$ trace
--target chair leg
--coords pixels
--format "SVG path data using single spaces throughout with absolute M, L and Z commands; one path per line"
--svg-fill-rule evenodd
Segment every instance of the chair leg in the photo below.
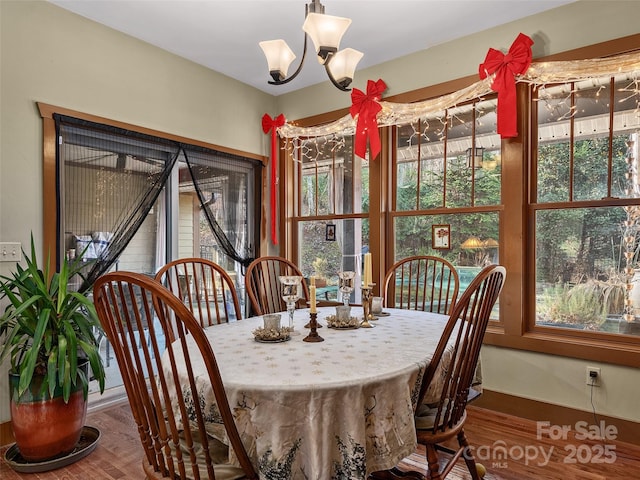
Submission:
M 443 480 L 440 471 L 439 459 L 438 456 L 437 451 L 434 445 L 426 445 L 426 455 L 429 471 L 429 478 L 432 480 Z
M 474 456 L 470 448 L 463 429 L 461 429 L 457 436 L 458 442 L 461 448 L 463 448 L 463 453 L 462 455 L 465 462 L 473 480 L 480 480 Z

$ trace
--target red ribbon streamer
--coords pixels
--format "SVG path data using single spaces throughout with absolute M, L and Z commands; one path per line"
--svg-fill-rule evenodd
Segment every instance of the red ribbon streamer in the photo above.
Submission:
M 387 87 L 384 81 L 380 79 L 376 82 L 368 80 L 367 84 L 367 93 L 365 94 L 360 90 L 354 88 L 351 93 L 352 105 L 350 108 L 350 113 L 353 118 L 357 117 L 355 140 L 355 154 L 363 159 L 366 154 L 367 137 L 369 140 L 371 155 L 371 160 L 375 159 L 378 155 L 381 149 L 381 145 L 377 123 L 377 114 L 381 111 L 382 107 L 379 103 L 380 98 Z
M 271 190 L 270 194 L 271 216 L 271 234 L 273 245 L 278 245 L 277 230 L 277 217 L 276 213 L 277 209 L 277 170 L 278 150 L 277 129 L 285 124 L 285 118 L 282 113 L 273 120 L 268 114 L 264 114 L 262 118 L 262 127 L 265 134 L 271 132 Z
M 506 56 L 500 51 L 490 48 L 483 63 L 479 67 L 479 75 L 482 80 L 495 72 L 496 74 L 491 88 L 498 93 L 497 120 L 497 131 L 501 136 L 501 138 L 514 137 L 518 136 L 517 125 L 516 88 L 515 76 L 526 72 L 532 60 L 532 54 L 531 47 L 534 43 L 532 39 L 525 35 L 520 33 L 511 46 Z

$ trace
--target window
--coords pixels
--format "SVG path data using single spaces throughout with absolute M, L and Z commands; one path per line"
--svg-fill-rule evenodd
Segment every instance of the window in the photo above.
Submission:
M 444 111 L 432 118 L 422 119 L 414 124 L 398 126 L 395 133 L 392 189 L 393 249 L 395 261 L 413 255 L 434 255 L 444 257 L 457 267 L 464 278 L 461 291 L 468 285 L 468 277 L 478 272 L 485 265 L 498 262 L 501 202 L 501 162 L 500 139 L 496 132 L 495 98 Z M 449 248 L 443 249 L 433 245 L 432 229 L 434 225 L 449 225 Z
M 368 216 L 369 202 L 368 161 L 353 155 L 353 137 L 330 136 L 299 141 L 293 144 L 295 189 L 297 202 L 293 209 L 297 246 L 298 265 L 306 278 L 315 277 L 319 296 L 323 299 L 336 300 L 338 296 L 338 271 L 357 271 L 356 284 L 360 282 L 362 255 L 369 250 L 369 222 Z M 360 290 L 354 292 L 354 301 L 360 301 Z M 327 235 L 328 228 L 333 235 Z
M 535 325 L 555 328 L 574 329 L 590 333 L 599 332 L 640 335 L 640 331 L 631 330 L 625 312 L 631 318 L 640 313 L 640 282 L 631 278 L 640 265 L 639 222 L 635 213 L 640 197 L 640 185 L 638 175 L 638 134 L 640 130 L 639 99 L 629 93 L 629 88 L 636 80 L 628 76 L 597 78 L 589 81 L 550 86 L 539 91 L 535 103 L 537 147 L 534 151 L 535 182 L 532 186 L 531 213 L 535 230 Z M 629 308 L 625 311 L 625 293 L 628 285 L 633 287 Z
M 344 213 L 332 207 L 331 169 L 350 154 L 336 152 L 325 138 L 307 162 L 299 155 L 292 187 L 304 176 L 309 176 L 308 187 L 298 189 L 292 197 L 308 204 L 289 215 L 296 227 L 288 230 L 291 257 L 304 256 L 309 272 L 314 259 L 335 255 L 310 242 L 323 238 L 326 223 L 339 225 L 346 219 L 360 222 L 349 234 L 356 248 L 345 253 L 338 248 L 340 260 L 329 269 L 336 269 L 347 255 L 372 250 L 380 278 L 395 260 L 418 253 L 444 256 L 458 268 L 464 289 L 484 263 L 498 261 L 508 269 L 500 304 L 485 338 L 486 344 L 635 366 L 640 360 L 640 323 L 625 321 L 640 316 L 640 83 L 637 74 L 620 75 L 615 55 L 640 48 L 637 35 L 632 42 L 625 38 L 553 57 L 559 61 L 603 56 L 607 71 L 585 81 L 574 81 L 564 69 L 557 77 L 568 78 L 567 83 L 529 85 L 522 81 L 517 84 L 519 137 L 500 139 L 496 132 L 496 100 L 489 96 L 430 115 L 413 123 L 380 128 L 383 147 L 380 156 L 371 162 L 354 158 L 354 182 L 346 186 L 358 194 L 361 208 Z M 437 101 L 477 81 L 475 76 L 403 94 L 403 102 Z M 432 233 L 437 225 L 446 226 L 450 248 L 434 247 Z M 622 59 L 626 69 L 637 64 L 637 57 Z M 343 112 L 316 117 L 324 123 Z M 626 290 L 633 290 L 630 301 L 625 301 Z M 309 124 L 313 119 L 303 119 L 298 123 Z M 308 146 L 319 139 L 308 139 Z M 597 62 L 583 68 L 590 70 Z

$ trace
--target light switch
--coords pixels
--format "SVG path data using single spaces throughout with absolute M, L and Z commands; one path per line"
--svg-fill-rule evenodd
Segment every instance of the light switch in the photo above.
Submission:
M 19 262 L 21 259 L 21 244 L 18 242 L 0 242 L 0 262 Z

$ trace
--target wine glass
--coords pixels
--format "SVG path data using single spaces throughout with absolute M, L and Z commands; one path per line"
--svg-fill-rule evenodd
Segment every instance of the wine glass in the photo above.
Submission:
M 342 296 L 342 301 L 345 306 L 348 306 L 351 293 L 354 289 L 354 285 L 355 271 L 342 271 L 338 272 L 339 280 L 339 290 Z
M 296 301 L 301 297 L 302 291 L 302 276 L 280 276 L 282 298 L 286 304 L 289 315 L 289 324 L 290 334 L 294 334 L 293 318 L 295 309 Z

